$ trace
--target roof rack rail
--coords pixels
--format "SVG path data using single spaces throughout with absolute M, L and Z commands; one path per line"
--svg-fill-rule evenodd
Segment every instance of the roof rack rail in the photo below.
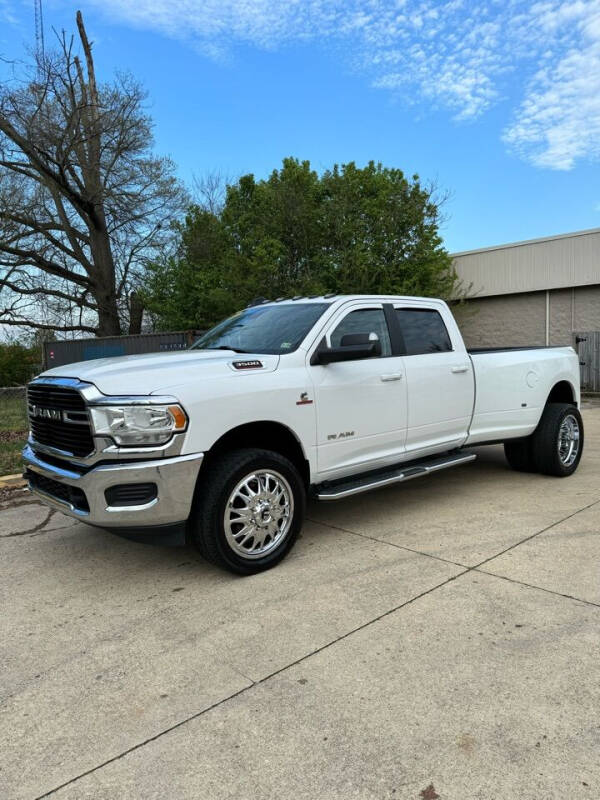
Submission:
M 302 295 L 296 295 L 291 298 L 292 301 L 296 301 L 304 298 L 303 297 Z
M 261 296 L 255 298 L 248 303 L 246 307 L 248 308 L 256 306 L 261 304 L 270 302 L 269 300 Z
M 277 303 L 287 299 L 283 296 L 280 297 L 276 298 L 273 302 Z
M 324 299 L 328 299 L 336 296 L 339 294 L 336 292 L 332 292 L 323 295 Z

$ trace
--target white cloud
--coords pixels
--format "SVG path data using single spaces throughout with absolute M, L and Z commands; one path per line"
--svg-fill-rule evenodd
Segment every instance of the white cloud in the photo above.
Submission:
M 14 11 L 12 3 L 7 0 L 0 0 L 0 23 L 16 26 L 19 24 L 18 19 Z
M 561 47 L 544 51 L 542 58 L 542 65 L 530 80 L 524 99 L 514 115 L 514 120 L 505 131 L 503 138 L 519 155 L 537 166 L 569 171 L 578 160 L 600 158 L 600 2 L 557 3 L 551 8 L 549 3 L 538 6 L 541 33 L 551 36 L 560 33 Z
M 317 40 L 344 45 L 347 61 L 366 74 L 373 86 L 393 92 L 408 102 L 449 109 L 457 120 L 475 119 L 495 104 L 518 97 L 502 139 L 513 151 L 536 166 L 568 170 L 579 160 L 600 158 L 600 0 L 483 0 L 255 0 L 91 0 L 111 18 L 188 41 L 212 57 L 221 57 L 241 42 L 271 49 L 293 41 Z M 7 0 L 0 0 L 1 10 Z
M 554 68 L 544 68 L 535 77 L 525 99 L 521 104 L 512 123 L 504 133 L 504 140 L 515 149 L 517 153 L 537 166 L 565 170 L 571 169 L 578 160 L 586 157 L 596 159 L 600 156 L 600 41 L 581 51 L 574 49 L 565 55 Z

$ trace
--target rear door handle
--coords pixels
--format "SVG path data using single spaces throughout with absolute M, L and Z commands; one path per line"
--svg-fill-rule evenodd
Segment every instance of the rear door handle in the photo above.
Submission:
M 388 373 L 386 374 L 381 374 L 380 378 L 382 382 L 387 382 L 396 381 L 402 379 L 403 375 L 402 373 Z
M 459 366 L 454 366 L 451 368 L 451 372 L 455 374 L 468 372 L 466 371 L 470 370 L 468 365 L 461 365 Z

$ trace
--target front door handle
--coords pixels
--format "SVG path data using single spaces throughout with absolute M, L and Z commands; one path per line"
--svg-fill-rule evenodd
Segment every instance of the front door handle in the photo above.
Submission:
M 468 365 L 461 365 L 459 366 L 454 366 L 451 368 L 451 372 L 455 374 L 468 372 L 466 371 L 470 370 Z
M 386 374 L 381 374 L 380 378 L 382 382 L 387 382 L 396 381 L 402 379 L 403 375 L 402 373 L 388 373 Z

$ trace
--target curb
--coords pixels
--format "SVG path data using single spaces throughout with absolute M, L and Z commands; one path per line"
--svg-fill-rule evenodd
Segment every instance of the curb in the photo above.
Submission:
M 10 475 L 0 476 L 0 489 L 13 488 L 22 488 L 26 486 L 26 482 L 21 473 L 19 473 Z

